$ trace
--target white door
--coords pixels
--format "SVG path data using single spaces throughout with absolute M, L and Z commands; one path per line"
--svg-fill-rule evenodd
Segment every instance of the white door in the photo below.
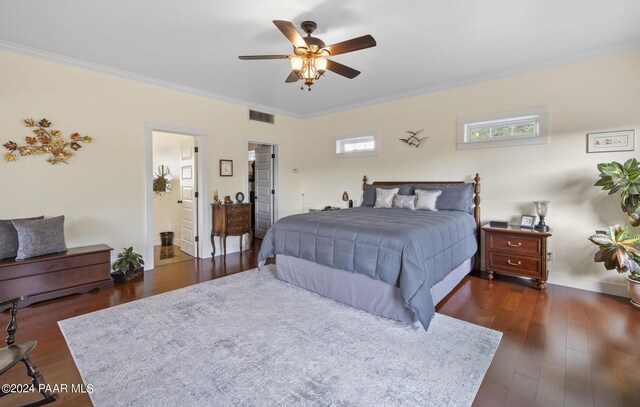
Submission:
M 181 220 L 180 226 L 181 232 L 181 250 L 186 253 L 195 257 L 197 252 L 196 247 L 197 225 L 197 200 L 195 188 L 197 184 L 196 180 L 197 156 L 195 152 L 193 137 L 192 139 L 180 142 L 180 188 Z
M 262 239 L 271 225 L 273 221 L 273 146 L 264 146 L 255 149 L 255 189 L 256 193 L 255 200 L 255 217 L 256 221 L 255 230 L 255 237 Z

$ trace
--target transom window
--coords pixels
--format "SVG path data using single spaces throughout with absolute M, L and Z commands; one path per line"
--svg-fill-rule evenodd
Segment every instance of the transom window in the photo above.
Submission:
M 344 138 L 340 138 L 336 139 L 335 152 L 337 156 L 348 156 L 371 155 L 375 155 L 377 151 L 377 135 L 373 134 L 369 134 L 371 135 L 355 136 Z
M 523 111 L 507 113 L 481 118 L 459 120 L 458 149 L 463 149 L 507 146 L 548 143 L 547 130 L 547 115 L 545 109 L 536 108 Z

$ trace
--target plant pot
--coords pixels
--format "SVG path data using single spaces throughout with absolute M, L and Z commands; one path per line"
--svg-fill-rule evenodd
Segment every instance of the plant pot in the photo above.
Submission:
M 640 309 L 640 281 L 634 280 L 629 277 L 630 276 L 625 275 L 628 281 L 628 289 L 631 299 L 631 304 L 635 307 Z
M 173 244 L 173 240 L 174 232 L 162 232 L 160 233 L 161 241 L 161 245 L 164 246 L 172 246 Z
M 135 279 L 139 277 L 144 277 L 144 267 L 139 268 L 124 274 L 121 272 L 111 272 L 111 276 L 116 284 L 125 283 L 131 280 Z

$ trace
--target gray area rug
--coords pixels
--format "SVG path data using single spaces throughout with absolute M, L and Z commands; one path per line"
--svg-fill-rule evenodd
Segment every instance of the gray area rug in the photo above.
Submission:
M 268 269 L 260 273 L 252 270 L 58 322 L 84 381 L 94 387 L 91 398 L 95 406 L 440 406 L 470 406 L 500 342 L 501 333 L 438 314 L 427 332 L 418 324 L 411 326 L 369 314 L 280 281 Z

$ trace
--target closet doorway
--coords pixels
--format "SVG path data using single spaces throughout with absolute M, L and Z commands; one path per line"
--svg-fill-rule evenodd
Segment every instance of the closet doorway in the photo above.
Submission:
M 252 225 L 254 237 L 260 239 L 264 238 L 266 233 L 276 219 L 277 209 L 277 189 L 276 185 L 277 151 L 277 145 L 248 142 L 249 155 L 248 180 L 248 193 L 249 199 L 252 204 Z

